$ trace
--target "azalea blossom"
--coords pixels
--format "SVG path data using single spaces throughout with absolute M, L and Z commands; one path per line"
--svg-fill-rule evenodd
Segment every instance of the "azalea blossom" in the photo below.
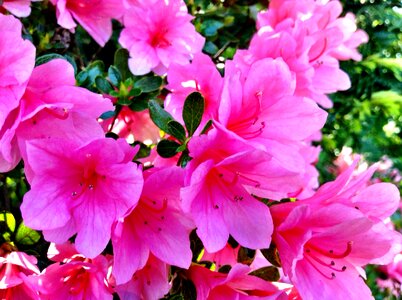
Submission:
M 230 300 L 263 299 L 267 300 L 272 299 L 288 299 L 286 294 L 280 290 L 273 284 L 260 278 L 247 274 L 252 271 L 248 266 L 241 264 L 235 264 L 227 274 L 212 271 L 202 266 L 193 265 L 189 270 L 189 276 L 196 286 L 197 295 L 197 299 L 226 299 Z
M 102 121 L 101 125 L 106 132 L 110 131 L 120 136 L 118 137 L 124 138 L 130 143 L 137 141 L 143 142 L 146 144 L 156 144 L 160 139 L 160 131 L 158 127 L 153 123 L 150 117 L 148 110 L 139 111 L 133 111 L 129 108 L 127 106 L 123 106 L 116 119 L 112 118 Z
M 22 157 L 26 160 L 25 147 L 25 141 L 35 139 L 66 138 L 84 142 L 103 137 L 104 133 L 96 119 L 101 114 L 112 109 L 111 101 L 83 88 L 75 86 L 74 70 L 71 64 L 62 59 L 55 59 L 37 67 L 33 70 L 23 94 L 16 108 L 9 113 L 0 133 L 0 143 L 1 147 L 0 158 L 0 171 L 8 171 L 15 167 Z M 30 181 L 32 176 L 29 163 L 25 160 L 25 173 Z M 57 78 L 54 74 L 58 74 Z
M 398 206 L 399 198 L 399 193 L 396 187 L 390 184 L 376 184 L 367 186 L 367 182 L 373 171 L 369 170 L 355 179 L 349 180 L 355 165 L 340 175 L 336 181 L 325 184 L 311 197 L 305 200 L 277 205 L 270 208 L 276 226 L 273 239 L 278 249 L 284 271 L 298 290 L 303 299 L 315 299 L 319 297 L 327 299 L 333 299 L 333 295 L 350 299 L 372 299 L 371 292 L 360 276 L 365 276 L 362 267 L 369 263 L 387 263 L 400 251 L 401 235 L 385 226 L 382 220 L 394 212 Z
M 91 259 L 85 257 L 78 253 L 72 244 L 67 243 L 60 245 L 51 244 L 48 251 L 48 257 L 55 262 L 42 271 L 40 275 L 36 278 L 36 283 L 40 296 L 40 300 L 65 299 L 83 300 L 90 299 L 113 299 L 113 291 L 111 287 L 107 285 L 107 276 L 109 263 L 107 258 L 101 255 Z
M 142 188 L 143 182 L 141 170 L 131 161 L 135 154 L 136 150 L 132 148 L 123 140 L 116 141 L 111 139 L 101 138 L 82 145 L 76 141 L 68 140 L 54 140 L 50 143 L 45 140 L 35 140 L 27 142 L 27 158 L 34 174 L 31 184 L 31 190 L 25 194 L 21 209 L 25 224 L 34 229 L 42 230 L 46 239 L 56 243 L 62 243 L 76 233 L 75 245 L 78 251 L 90 259 L 99 255 L 105 248 L 111 236 L 112 223 L 122 217 L 137 204 Z M 48 218 L 50 214 L 58 218 Z
M 131 278 L 136 271 L 144 267 L 151 253 L 160 260 L 166 263 L 184 268 L 189 268 L 192 256 L 190 245 L 189 234 L 193 226 L 188 217 L 185 216 L 180 207 L 180 189 L 183 185 L 183 170 L 177 167 L 172 167 L 154 171 L 149 174 L 145 173 L 145 179 L 143 191 L 137 206 L 125 218 L 118 221 L 114 228 L 112 238 L 114 253 L 114 262 L 113 273 L 118 284 L 124 283 L 131 279 Z
M 152 71 L 160 75 L 166 73 L 167 69 L 171 63 L 187 64 L 192 57 L 197 53 L 201 52 L 204 42 L 204 38 L 196 32 L 194 27 L 191 23 L 192 16 L 188 14 L 186 5 L 183 0 L 155 0 L 151 1 L 138 1 L 137 5 L 131 6 L 126 12 L 124 16 L 124 28 L 120 36 L 119 43 L 130 52 L 129 66 L 131 71 L 134 75 L 142 75 Z
M 60 26 L 74 32 L 77 22 L 90 34 L 99 45 L 103 47 L 112 35 L 112 19 L 117 19 L 121 18 L 124 10 L 122 0 L 51 0 L 51 3 L 56 5 L 57 21 Z
M 170 287 L 168 275 L 168 265 L 158 259 L 151 254 L 146 264 L 142 269 L 137 271 L 132 277 L 130 281 L 124 284 L 115 286 L 115 289 L 121 300 L 146 299 L 159 299 L 169 292 Z
M 287 196 L 289 192 L 299 190 L 301 182 L 297 174 L 282 167 L 280 163 L 261 149 L 257 149 L 235 135 L 218 127 L 207 134 L 192 138 L 189 144 L 190 156 L 194 158 L 188 163 L 185 186 L 181 191 L 183 210 L 191 215 L 197 227 L 197 233 L 208 252 L 215 252 L 224 248 L 230 234 L 243 246 L 254 249 L 268 247 L 270 243 L 270 237 L 272 233 L 271 218 L 268 207 L 250 195 L 251 193 L 263 197 L 275 199 L 280 199 Z
M 14 15 L 18 17 L 26 17 L 30 15 L 31 11 L 31 10 L 30 6 L 32 1 L 42 1 L 40 0 L 3 0 L 0 6 L 0 13 L 2 7 Z
M 37 261 L 35 257 L 28 255 L 23 252 L 14 251 L 10 253 L 6 253 L 0 256 L 0 298 L 5 300 L 12 299 L 17 299 L 38 300 L 39 298 L 34 282 L 31 277 L 39 274 L 39 270 L 36 265 Z M 3 252 L 1 248 L 0 252 Z
M 28 41 L 22 39 L 21 34 L 22 27 L 20 21 L 12 16 L 7 16 L 0 14 L 0 26 L 2 29 L 2 33 L 0 36 L 0 138 L 5 135 L 8 128 L 7 124 L 5 125 L 7 118 L 12 111 L 19 106 L 20 99 L 24 92 L 35 63 L 35 47 Z M 10 170 L 15 164 L 5 159 L 4 154 L 5 150 L 2 145 L 0 152 L 0 172 L 4 172 Z

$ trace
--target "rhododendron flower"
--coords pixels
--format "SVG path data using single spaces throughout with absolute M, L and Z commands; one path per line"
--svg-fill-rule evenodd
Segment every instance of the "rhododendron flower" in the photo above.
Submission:
M 124 138 L 130 143 L 137 141 L 143 142 L 146 144 L 156 144 L 160 139 L 160 131 L 158 127 L 154 124 L 150 117 L 148 110 L 138 112 L 136 111 L 132 111 L 128 106 L 123 106 L 116 119 L 112 118 L 102 121 L 101 124 L 105 131 L 111 131 L 120 136 L 118 137 Z
M 243 246 L 254 249 L 268 247 L 270 243 L 270 237 L 272 233 L 271 219 L 268 207 L 250 195 L 250 193 L 263 197 L 278 199 L 286 197 L 289 192 L 299 190 L 301 184 L 297 174 L 282 167 L 281 164 L 264 151 L 249 145 L 243 140 L 231 133 L 222 129 L 216 128 L 205 135 L 193 137 L 189 144 L 190 156 L 194 158 L 188 164 L 186 184 L 181 193 L 184 211 L 191 214 L 197 227 L 197 233 L 208 252 L 216 252 L 225 246 L 230 234 Z
M 38 300 L 39 298 L 38 294 L 31 276 L 39 274 L 39 270 L 36 265 L 37 261 L 35 257 L 26 254 L 22 252 L 12 252 L 0 257 L 0 299 L 8 300 L 17 299 Z
M 254 144 L 263 146 L 267 152 L 281 162 L 284 167 L 303 173 L 307 164 L 301 149 L 308 148 L 309 144 L 302 143 L 323 127 L 327 114 L 311 100 L 306 98 L 298 98 L 293 96 L 295 83 L 293 76 L 288 67 L 281 59 L 266 58 L 253 63 L 246 75 L 234 66 L 234 63 L 230 64 L 225 76 L 225 85 L 219 109 L 219 121 L 234 133 Z
M 257 28 L 268 27 L 273 31 L 292 30 L 293 32 L 301 30 L 298 26 L 308 28 L 307 35 L 321 37 L 313 47 L 320 44 L 319 48 L 321 53 L 328 52 L 329 55 L 341 60 L 349 60 L 347 59 L 361 60 L 361 56 L 356 49 L 359 45 L 368 41 L 368 35 L 362 30 L 357 30 L 355 16 L 351 13 L 347 13 L 344 17 L 340 17 L 342 10 L 342 6 L 340 1 L 322 1 L 306 0 L 298 1 L 292 0 L 288 1 L 278 0 L 270 1 L 269 9 L 265 12 L 258 13 Z
M 92 259 L 87 258 L 76 252 L 72 244 L 57 245 L 51 244 L 48 253 L 49 258 L 57 262 L 47 267 L 40 275 L 37 279 L 37 285 L 40 295 L 40 300 L 65 299 L 79 300 L 94 299 L 113 299 L 112 290 L 107 284 L 107 275 L 109 263 L 106 257 L 102 256 L 98 256 Z M 53 256 L 49 254 L 55 252 Z
M 114 251 L 114 262 L 113 273 L 118 284 L 127 282 L 133 275 L 135 271 L 144 267 L 151 252 L 156 257 L 162 261 L 183 268 L 187 268 L 190 266 L 192 255 L 190 247 L 189 235 L 192 228 L 192 224 L 180 209 L 180 189 L 183 185 L 183 170 L 177 167 L 171 167 L 152 172 L 151 174 L 146 174 L 143 191 L 138 204 L 130 214 L 116 224 L 113 232 L 112 239 Z
M 182 121 L 182 113 L 185 100 L 188 95 L 195 91 L 201 93 L 205 101 L 205 105 L 203 119 L 199 127 L 201 131 L 207 121 L 211 119 L 217 119 L 218 115 L 218 110 L 223 84 L 223 80 L 219 72 L 210 57 L 202 53 L 200 53 L 195 55 L 191 63 L 186 65 L 181 65 L 174 63 L 170 65 L 167 75 L 168 85 L 165 87 L 171 91 L 171 92 L 167 97 L 164 104 L 165 109 L 177 120 Z
M 390 184 L 376 184 L 366 187 L 367 182 L 373 171 L 369 170 L 354 180 L 349 179 L 354 168 L 350 168 L 335 181 L 323 185 L 314 196 L 298 202 L 281 204 L 271 207 L 271 212 L 276 226 L 273 239 L 278 248 L 282 263 L 283 269 L 304 299 L 314 299 L 318 298 L 333 299 L 335 294 L 337 298 L 360 299 L 371 299 L 371 293 L 360 276 L 364 276 L 364 272 L 361 267 L 369 263 L 388 263 L 394 255 L 400 251 L 401 235 L 387 228 L 381 220 L 393 213 L 397 209 L 395 203 L 399 203 L 399 193 L 396 187 Z M 385 203 L 384 207 L 378 203 Z
M 71 64 L 62 59 L 55 59 L 34 69 L 18 107 L 8 115 L 6 122 L 0 132 L 0 140 L 1 150 L 0 155 L 0 171 L 7 171 L 16 166 L 22 156 L 25 161 L 25 142 L 32 139 L 45 138 L 47 139 L 57 137 L 61 138 L 74 139 L 84 142 L 103 137 L 104 134 L 96 119 L 100 114 L 113 108 L 110 100 L 104 98 L 83 88 L 75 86 L 74 70 Z M 27 177 L 31 180 L 31 171 L 26 161 L 25 170 Z
M 158 74 L 164 74 L 171 63 L 186 64 L 192 58 L 194 54 L 201 52 L 204 42 L 204 38 L 196 32 L 194 26 L 191 22 L 192 16 L 188 14 L 186 4 L 181 0 L 154 0 L 152 1 L 139 1 L 137 5 L 131 6 L 124 16 L 124 25 L 125 27 L 121 33 L 119 41 L 122 46 L 130 51 L 130 55 L 129 66 L 132 73 L 136 75 L 142 75 L 152 71 Z
M 129 282 L 121 285 L 117 285 L 115 289 L 121 300 L 154 299 L 156 300 L 161 298 L 169 292 L 170 286 L 168 281 L 169 279 L 168 265 L 159 260 L 152 255 L 150 255 L 146 265 L 140 270 L 136 272 Z
M 124 10 L 122 0 L 50 0 L 56 6 L 57 12 L 57 21 L 59 25 L 73 32 L 77 25 L 74 19 L 92 36 L 97 43 L 103 47 L 112 35 L 112 23 L 111 19 L 117 19 L 121 18 Z
M 31 190 L 25 194 L 21 209 L 24 220 L 27 226 L 44 231 L 44 235 L 47 240 L 59 243 L 64 242 L 74 234 L 78 233 L 75 241 L 77 250 L 89 258 L 95 257 L 101 253 L 109 241 L 113 222 L 122 217 L 133 207 L 137 204 L 142 188 L 143 182 L 141 170 L 131 161 L 136 151 L 123 140 L 115 140 L 103 138 L 95 140 L 83 145 L 71 140 L 53 140 L 49 142 L 45 140 L 35 140 L 27 142 L 27 158 L 34 174 L 31 184 Z M 50 214 L 58 218 L 49 218 Z
M 2 7 L 14 15 L 18 17 L 26 17 L 30 15 L 31 11 L 30 4 L 31 6 L 31 0 L 4 0 L 0 5 L 0 13 Z M 32 0 L 35 1 L 41 1 L 39 0 Z
M 226 299 L 230 300 L 263 299 L 288 299 L 285 293 L 281 291 L 271 283 L 255 276 L 247 274 L 252 271 L 248 266 L 241 264 L 235 264 L 227 274 L 212 271 L 204 267 L 195 265 L 189 269 L 189 276 L 196 286 L 197 294 L 197 299 Z
M 19 105 L 19 101 L 25 90 L 25 88 L 35 64 L 35 47 L 28 41 L 22 39 L 21 32 L 22 26 L 19 20 L 18 20 L 12 16 L 7 16 L 0 14 L 0 28 L 2 29 L 2 33 L 0 36 L 0 136 L 4 131 L 3 126 L 9 113 Z M 13 52 L 9 50 L 13 48 Z
M 240 245 L 234 248 L 228 243 L 227 243 L 225 247 L 217 252 L 213 253 L 209 253 L 208 251 L 204 249 L 203 254 L 199 261 L 210 261 L 214 263 L 218 269 L 223 266 L 226 265 L 235 265 L 237 262 L 237 258 L 240 247 Z

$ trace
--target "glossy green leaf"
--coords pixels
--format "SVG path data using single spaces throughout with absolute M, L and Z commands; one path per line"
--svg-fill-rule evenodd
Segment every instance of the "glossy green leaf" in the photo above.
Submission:
M 16 237 L 15 238 L 17 243 L 25 245 L 32 245 L 38 242 L 41 236 L 38 232 L 24 225 L 24 223 L 21 223 L 18 228 L 16 233 Z
M 203 96 L 197 92 L 192 92 L 186 99 L 184 104 L 182 116 L 188 132 L 191 137 L 199 126 L 201 122 L 204 111 L 205 102 Z
M 169 140 L 162 140 L 158 143 L 157 148 L 157 152 L 161 157 L 165 158 L 169 158 L 174 156 L 178 153 L 176 151 L 179 146 L 181 145 L 177 143 L 177 142 Z

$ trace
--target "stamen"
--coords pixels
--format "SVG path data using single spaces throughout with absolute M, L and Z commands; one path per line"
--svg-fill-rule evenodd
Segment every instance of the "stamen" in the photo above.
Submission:
M 325 262 L 319 258 L 313 255 L 312 256 L 310 251 L 307 251 L 309 249 L 306 249 L 306 253 L 307 255 L 320 264 L 334 271 L 338 272 L 342 272 L 346 270 L 346 266 L 343 266 L 342 269 L 340 269 L 333 267 L 335 264 L 334 260 L 333 262 L 332 260 L 329 264 Z
M 261 186 L 260 182 L 248 177 L 244 175 L 239 172 L 234 173 L 236 174 L 235 178 L 238 177 L 242 178 L 254 184 L 255 187 L 257 188 Z M 237 180 L 236 181 L 237 183 Z
M 315 245 L 309 245 L 309 248 L 323 255 L 331 258 L 338 259 L 344 258 L 346 257 L 351 253 L 352 249 L 353 242 L 351 241 L 350 240 L 347 244 L 347 248 L 346 249 L 343 253 L 335 254 L 333 250 L 328 250 L 330 251 L 326 252 L 319 248 L 314 246 Z
M 331 277 L 330 277 L 321 271 L 314 263 L 314 262 L 309 259 L 309 256 L 305 256 L 304 259 L 306 259 L 311 265 L 314 269 L 324 277 L 330 280 L 333 280 L 335 278 L 334 273 L 331 273 Z

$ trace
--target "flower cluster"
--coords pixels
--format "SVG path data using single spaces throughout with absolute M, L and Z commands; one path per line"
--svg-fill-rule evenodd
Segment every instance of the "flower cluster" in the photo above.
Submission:
M 387 269 L 398 278 L 396 255 L 402 251 L 402 236 L 384 223 L 399 208 L 399 190 L 390 183 L 374 183 L 370 181 L 376 166 L 355 174 L 358 158 L 333 181 L 319 186 L 316 165 L 320 149 L 316 144 L 328 114 L 323 108 L 332 104 L 327 95 L 351 87 L 348 75 L 339 68 L 339 60 L 361 59 L 356 47 L 367 40 L 366 34 L 356 28 L 353 15 L 340 16 L 342 9 L 340 1 L 308 0 L 272 0 L 268 10 L 257 15 L 257 30 L 248 49 L 238 50 L 232 60 L 226 61 L 223 77 L 208 54 L 201 53 L 204 41 L 191 22 L 192 18 L 183 0 L 50 0 L 55 5 L 58 24 L 72 31 L 79 24 L 103 47 L 112 35 L 112 18 L 124 25 L 118 41 L 129 53 L 128 67 L 134 75 L 144 75 L 151 71 L 166 78 L 165 92 L 139 112 L 129 106 L 119 107 L 119 101 L 77 86 L 73 66 L 66 60 L 57 58 L 35 66 L 35 47 L 21 36 L 21 22 L 13 16 L 0 14 L 0 127 L 0 172 L 9 172 L 23 160 L 25 176 L 31 188 L 24 195 L 21 212 L 25 225 L 41 232 L 49 243 L 48 258 L 53 262 L 40 271 L 33 256 L 2 246 L 0 254 L 0 296 L 4 299 L 112 299 L 115 292 L 122 299 L 160 299 L 177 288 L 177 284 L 191 284 L 197 299 L 372 299 L 371 293 L 364 281 L 364 266 L 370 263 L 387 264 L 394 261 Z M 18 16 L 27 16 L 29 1 L 4 1 L 3 7 Z M 149 155 L 139 156 L 144 141 L 154 146 Z M 99 122 L 98 117 L 111 112 L 113 117 Z M 139 81 L 125 91 L 135 94 Z M 248 261 L 240 259 L 244 253 L 253 253 Z M 113 131 L 116 139 L 104 137 Z M 120 81 L 115 90 L 126 84 Z

